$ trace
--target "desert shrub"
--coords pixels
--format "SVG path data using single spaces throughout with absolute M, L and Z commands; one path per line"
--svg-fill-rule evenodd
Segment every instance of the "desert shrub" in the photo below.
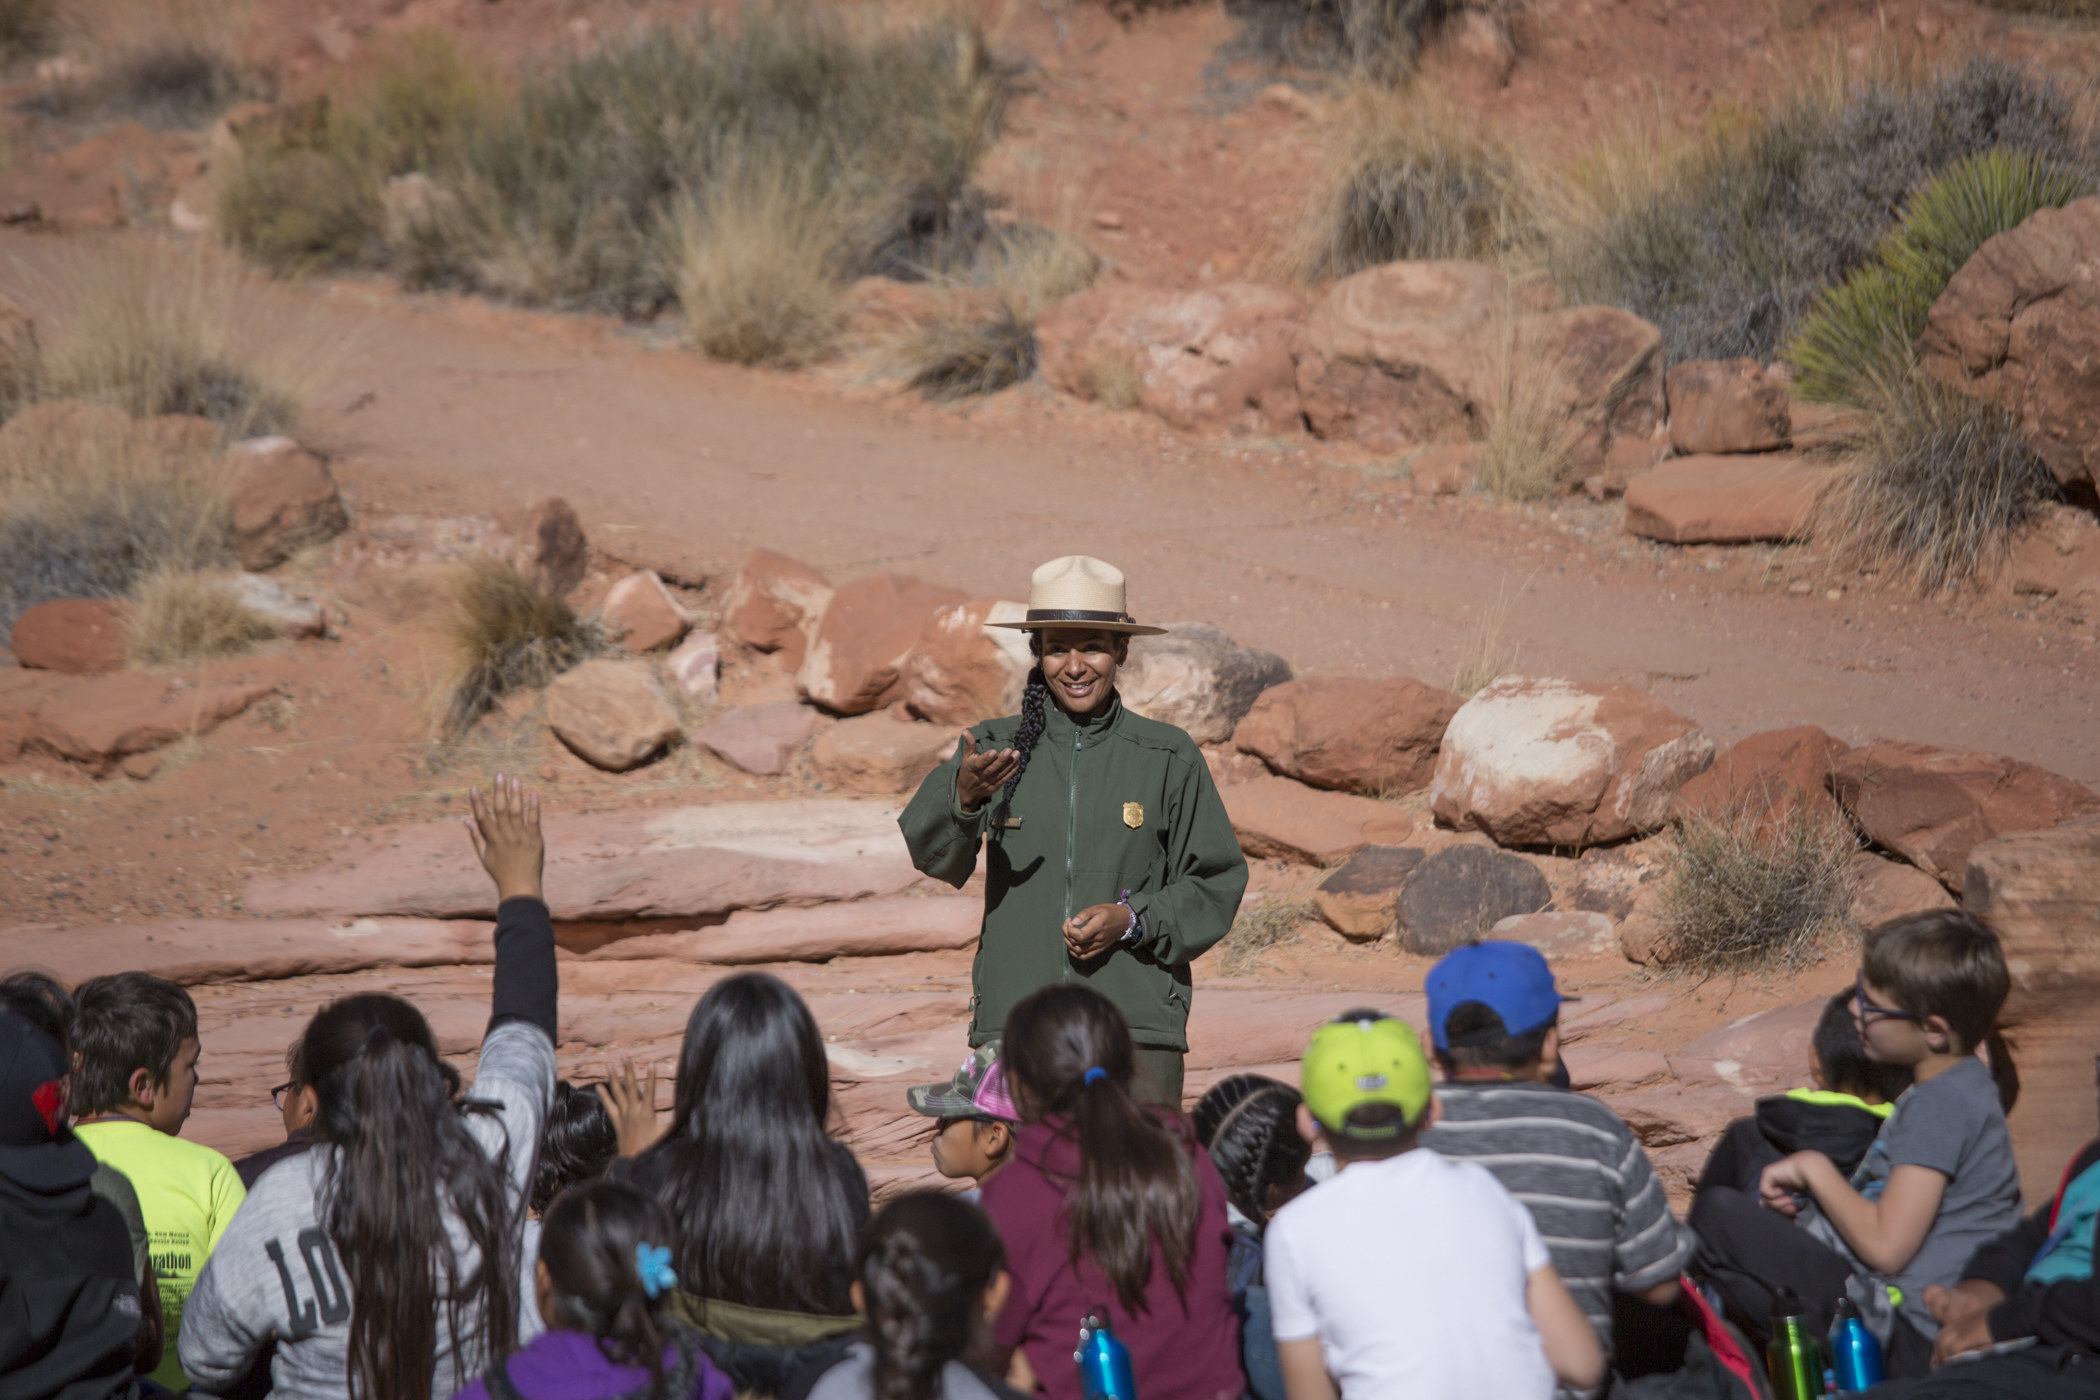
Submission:
M 1537 225 L 1530 184 L 1513 148 L 1482 127 L 1477 117 L 1461 119 L 1437 103 L 1365 91 L 1352 103 L 1352 122 L 1289 255 L 1293 271 L 1307 280 L 1338 278 L 1371 266 L 1404 259 L 1496 260 L 1536 243 Z
M 1219 969 L 1225 976 L 1244 976 L 1253 972 L 1262 953 L 1294 937 L 1304 925 L 1318 916 L 1310 899 L 1287 899 L 1272 895 L 1244 901 L 1223 943 Z
M 1514 342 L 1514 337 L 1503 361 L 1486 418 L 1476 481 L 1481 491 L 1498 500 L 1537 502 L 1566 493 L 1574 468 L 1575 430 L 1565 407 L 1562 375 Z
M 1796 392 L 1804 398 L 1866 407 L 1877 368 L 1883 377 L 1909 362 L 1932 305 L 1949 281 L 1988 238 L 2016 227 L 2039 208 L 2063 206 L 2080 191 L 2080 177 L 2035 154 L 1997 149 L 1961 160 L 1931 181 L 1910 202 L 1899 225 L 1881 242 L 1874 259 L 1816 297 L 1786 351 Z
M 119 112 L 161 125 L 183 126 L 200 124 L 242 97 L 260 92 L 259 80 L 242 66 L 236 53 L 243 8 L 226 0 L 76 0 L 63 11 L 63 36 L 67 48 L 80 53 L 89 76 L 56 93 L 56 104 L 63 112 L 89 114 Z
M 673 283 L 693 344 L 712 357 L 740 363 L 795 367 L 821 357 L 832 345 L 842 327 L 838 219 L 828 200 L 807 179 L 776 170 L 760 171 L 714 186 L 702 202 L 688 200 L 675 211 L 670 230 Z
M 127 650 L 134 663 L 169 664 L 240 654 L 275 638 L 276 625 L 245 605 L 223 575 L 191 572 L 163 566 L 145 575 L 134 585 L 131 610 L 127 622 Z
M 565 602 L 535 587 L 508 561 L 482 554 L 458 566 L 451 578 L 456 677 L 450 689 L 446 719 L 452 734 L 463 734 L 500 698 L 513 691 L 542 687 L 564 671 L 605 649 L 604 633 L 596 623 L 578 616 Z
M 1227 48 L 1227 57 L 1255 59 L 1279 68 L 1351 71 L 1386 83 L 1405 77 L 1413 68 L 1423 46 L 1445 20 L 1465 7 L 1461 0 L 1227 0 L 1226 12 L 1240 23 L 1240 32 Z
M 122 597 L 156 571 L 179 572 L 230 565 L 231 510 L 223 479 L 208 459 L 170 457 L 146 436 L 118 425 L 90 422 L 73 432 L 44 434 L 27 443 L 18 439 L 0 467 L 0 632 L 36 603 L 66 597 Z
M 1913 193 L 1952 162 L 1998 147 L 2034 154 L 2092 188 L 2096 150 L 2092 132 L 2069 92 L 1999 57 L 1977 56 L 1954 68 L 1927 76 L 1876 74 L 1797 91 L 1763 114 L 1723 113 L 1690 148 L 1660 160 L 1645 178 L 1595 187 L 1555 240 L 1550 262 L 1571 298 L 1623 306 L 1659 325 L 1671 359 L 1752 357 L 1766 363 L 1775 357 L 1820 289 L 1867 263 Z
M 1797 968 L 1812 960 L 1825 940 L 1851 936 L 1852 862 L 1858 843 L 1850 826 L 1833 805 L 1800 801 L 1775 809 L 1752 803 L 1686 815 L 1676 832 L 1676 859 L 1659 892 L 1655 961 L 1671 972 L 1707 975 Z
M 1913 365 L 1898 365 L 1871 375 L 1861 397 L 1868 409 L 1846 473 L 1826 499 L 1827 528 L 1845 550 L 1864 563 L 1881 566 L 1925 593 L 1954 587 L 1993 573 L 2006 557 L 2012 538 L 2061 492 L 2053 475 L 2031 448 L 2013 414 L 1933 381 Z
M 1463 698 L 1469 699 L 1501 676 L 1515 670 L 1520 654 L 1520 646 L 1505 642 L 1504 635 L 1514 603 L 1530 582 L 1512 593 L 1505 576 L 1493 602 L 1483 605 L 1472 634 L 1463 645 L 1450 688 Z
M 49 48 L 56 34 L 57 0 L 0 0 L 0 60 L 44 52 Z
M 1038 348 L 1034 321 L 1024 308 L 1009 301 L 987 319 L 955 315 L 937 317 L 903 339 L 893 351 L 911 384 L 931 400 L 947 401 L 996 392 L 1028 378 L 1036 368 Z

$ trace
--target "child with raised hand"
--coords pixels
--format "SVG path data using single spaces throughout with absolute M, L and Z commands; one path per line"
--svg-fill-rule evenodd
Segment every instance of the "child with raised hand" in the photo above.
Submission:
M 642 1400 L 730 1400 L 732 1384 L 707 1358 L 695 1334 L 663 1316 L 678 1283 L 671 1261 L 672 1221 L 660 1202 L 633 1185 L 603 1177 L 573 1183 L 552 1201 L 543 1217 L 535 1282 L 537 1306 L 546 1330 L 459 1392 L 460 1400 Z
M 1019 1113 L 1012 1102 L 996 1041 L 972 1050 L 949 1082 L 914 1086 L 907 1090 L 907 1103 L 915 1113 L 938 1120 L 930 1147 L 937 1172 L 948 1179 L 969 1179 L 974 1184 L 961 1194 L 965 1200 L 978 1201 L 985 1181 L 1010 1160 Z
M 982 1205 L 1003 1236 L 1014 1284 L 995 1326 L 994 1339 L 1009 1359 L 1018 1348 L 1048 1400 L 1079 1400 L 1081 1388 L 1073 1353 L 1084 1320 L 1098 1313 L 1130 1352 L 1136 1387 L 1145 1400 L 1237 1400 L 1246 1388 L 1225 1268 L 1232 1239 L 1224 1187 L 1215 1168 L 1180 1114 L 1132 1098 L 1135 1057 L 1128 1024 L 1113 1002 L 1082 984 L 1045 987 L 1018 1002 L 1005 1023 L 1000 1052 L 1022 1120 L 1011 1162 L 985 1183 Z
M 2017 1080 L 1995 1023 L 2010 986 L 1998 936 L 1975 915 L 1959 910 L 1936 910 L 1897 918 L 1868 932 L 1855 988 L 1857 1024 L 1870 1060 L 1910 1068 L 1914 1079 L 1849 1180 L 1821 1151 L 1796 1152 L 1764 1168 L 1756 1197 L 1720 1186 L 1700 1193 L 1690 1220 L 1702 1240 L 1701 1263 L 1755 1340 L 1762 1343 L 1774 1293 L 1788 1287 L 1808 1305 L 1811 1328 L 1826 1331 L 1839 1299 L 1848 1295 L 1881 1338 L 1891 1378 L 1926 1374 L 1939 1324 L 1926 1301 L 1929 1288 L 1953 1285 L 1976 1248 L 2019 1224 L 2021 1189 L 2005 1118 L 2006 1092 Z M 1975 1052 L 1988 1045 L 1992 1063 L 1986 1067 Z
M 264 1171 L 196 1284 L 179 1344 L 184 1369 L 208 1390 L 234 1383 L 274 1338 L 273 1391 L 289 1399 L 351 1396 L 361 1400 L 423 1400 L 450 1395 L 512 1348 L 519 1324 L 520 1234 L 554 1079 L 558 981 L 552 926 L 540 888 L 544 853 L 538 800 L 500 774 L 490 795 L 472 791 L 468 836 L 499 892 L 491 1014 L 472 1085 L 461 1095 L 459 1073 L 441 1057 L 427 1020 L 411 1004 L 390 995 L 361 993 L 332 1002 L 313 1017 L 301 1039 L 303 1067 L 317 1094 L 317 1144 Z
M 1306 1189 L 1311 1144 L 1298 1127 L 1300 1092 L 1281 1082 L 1260 1075 L 1240 1074 L 1221 1081 L 1205 1093 L 1192 1114 L 1197 1137 L 1209 1153 L 1225 1185 L 1234 1240 L 1228 1264 L 1232 1300 L 1241 1321 L 1243 1365 L 1255 1400 L 1284 1400 L 1285 1391 L 1273 1333 L 1264 1269 L 1262 1238 L 1273 1213 Z
M 843 1361 L 819 1377 L 807 1400 L 1018 1400 L 1018 1393 L 996 1378 L 992 1327 L 1012 1287 L 1000 1238 L 982 1209 L 952 1194 L 924 1191 L 896 1198 L 873 1219 L 862 1244 L 852 1293 L 855 1306 L 867 1319 L 867 1337 L 853 1345 Z

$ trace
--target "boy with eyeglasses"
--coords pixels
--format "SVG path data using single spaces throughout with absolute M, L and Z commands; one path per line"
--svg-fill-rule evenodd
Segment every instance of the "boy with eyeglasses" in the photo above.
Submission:
M 295 1040 L 286 1053 L 287 1081 L 271 1089 L 273 1103 L 279 1112 L 286 1134 L 284 1143 L 255 1152 L 234 1164 L 245 1188 L 251 1189 L 264 1172 L 282 1160 L 302 1154 L 314 1145 L 314 1122 L 318 1114 L 318 1099 L 315 1089 L 304 1081 L 301 1042 Z

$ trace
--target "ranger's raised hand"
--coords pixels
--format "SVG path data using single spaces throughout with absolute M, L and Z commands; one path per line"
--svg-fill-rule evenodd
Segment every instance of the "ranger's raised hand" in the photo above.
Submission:
M 1021 758 L 1015 749 L 977 751 L 974 735 L 966 730 L 961 737 L 962 761 L 956 774 L 956 795 L 960 806 L 967 812 L 976 812 L 1019 771 Z

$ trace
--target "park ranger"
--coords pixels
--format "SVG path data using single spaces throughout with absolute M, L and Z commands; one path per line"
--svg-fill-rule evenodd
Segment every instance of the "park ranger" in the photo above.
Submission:
M 996 1041 L 1013 1004 L 1046 984 L 1082 980 L 1112 999 L 1131 1024 L 1144 1096 L 1179 1110 L 1191 993 L 1190 962 L 1228 933 L 1247 882 L 1247 866 L 1202 754 L 1186 731 L 1129 712 L 1114 687 L 1132 635 L 1161 634 L 1127 615 L 1123 573 L 1100 560 L 1076 555 L 1055 559 L 1034 571 L 1025 621 L 1000 625 L 1028 631 L 1037 665 L 1028 675 L 1021 715 L 987 721 L 964 733 L 954 757 L 927 778 L 899 820 L 916 868 L 960 888 L 976 869 L 980 846 L 987 852 L 985 914 L 973 971 L 971 1045 Z

